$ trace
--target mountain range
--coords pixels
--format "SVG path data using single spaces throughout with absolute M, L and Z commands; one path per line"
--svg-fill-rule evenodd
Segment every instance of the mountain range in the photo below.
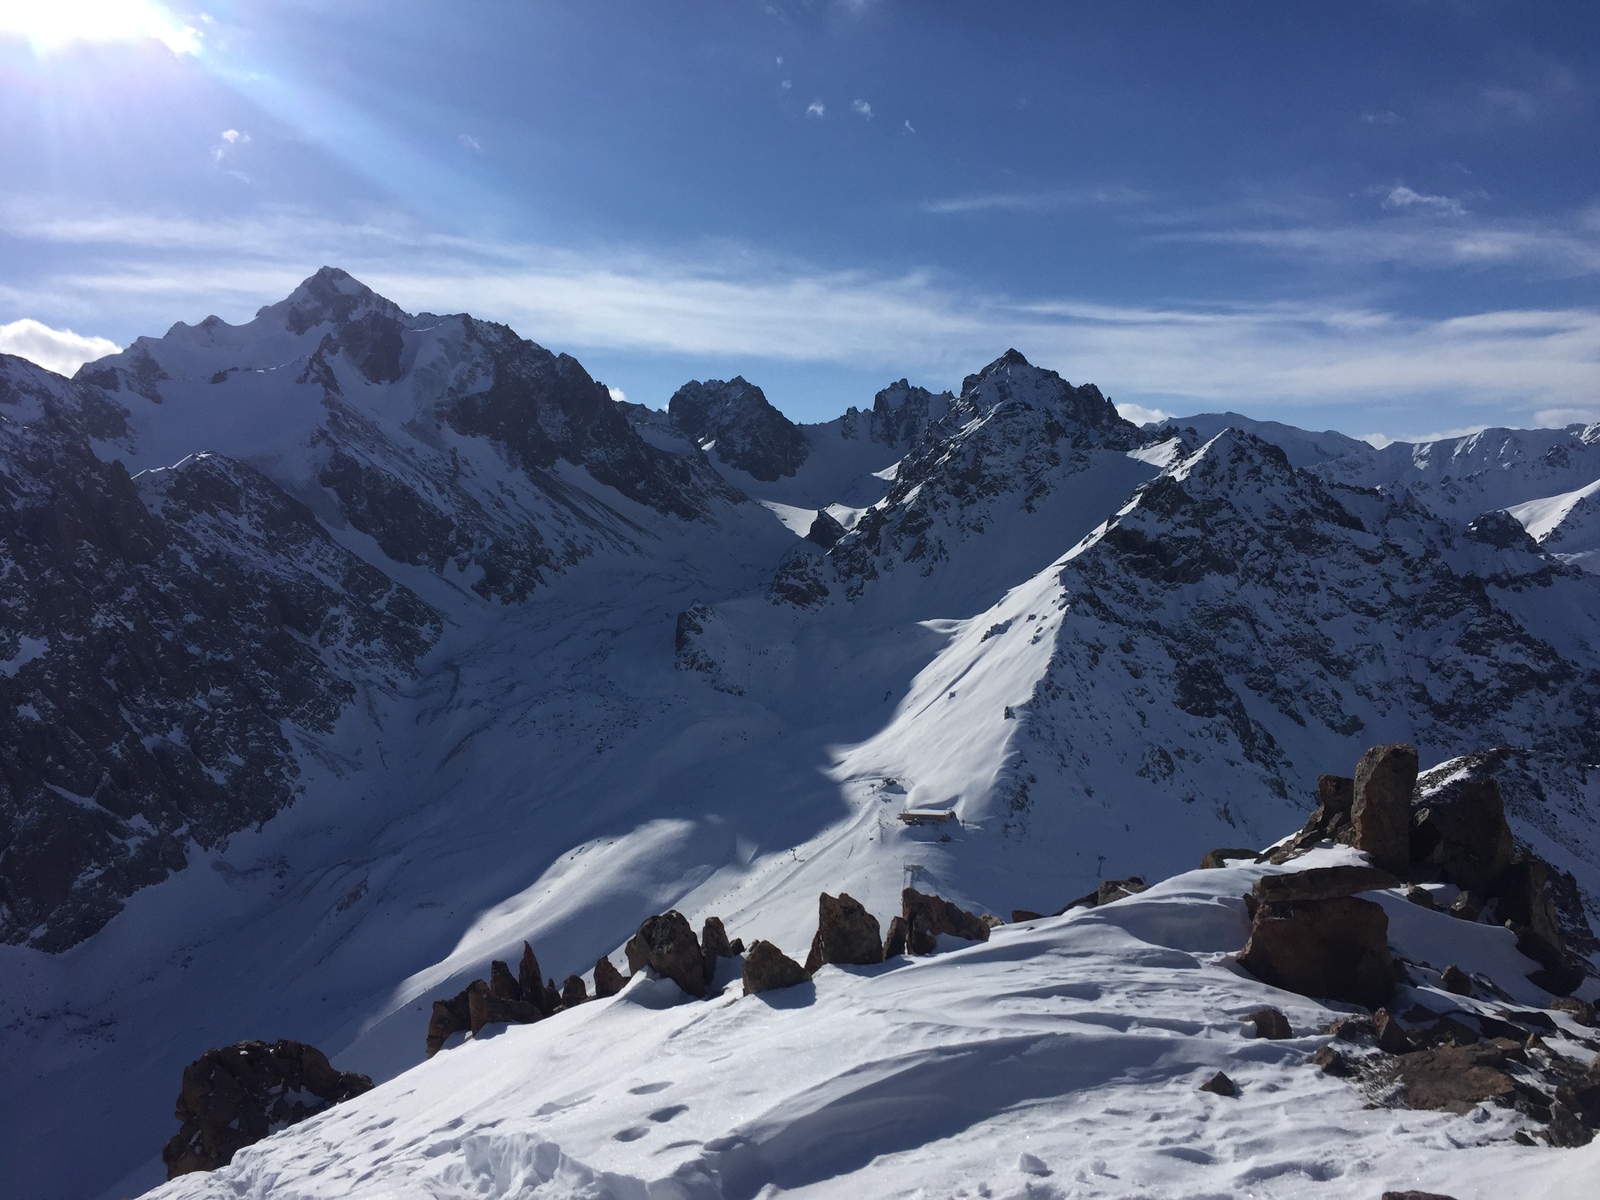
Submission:
M 1301 826 L 1320 773 L 1344 773 L 1368 744 L 1413 742 L 1425 766 L 1504 746 L 1506 804 L 1514 835 L 1560 871 L 1580 911 L 1600 915 L 1600 423 L 1385 447 L 1224 412 L 1136 427 L 1095 384 L 1074 385 L 1010 349 L 947 393 L 897 381 L 829 423 L 794 424 L 745 378 L 686 382 L 662 411 L 618 401 L 575 360 L 467 315 L 408 314 L 338 269 L 325 268 L 247 324 L 183 323 L 65 377 L 0 356 L 0 1076 L 0 1152 L 22 1197 L 118 1197 L 155 1185 L 179 1074 L 202 1050 L 251 1037 L 299 1037 L 382 1083 L 420 1063 L 429 1004 L 531 941 L 556 976 L 586 972 L 657 911 L 716 914 L 794 951 L 812 936 L 818 893 L 843 891 L 884 912 L 912 885 L 982 911 L 1051 911 L 1105 879 L 1173 877 L 1213 846 L 1264 846 Z

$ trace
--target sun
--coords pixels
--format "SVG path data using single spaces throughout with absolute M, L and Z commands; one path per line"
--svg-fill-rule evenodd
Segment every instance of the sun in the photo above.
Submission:
M 48 54 L 75 42 L 102 42 L 158 40 L 176 54 L 197 54 L 201 46 L 202 32 L 173 15 L 167 8 L 153 0 L 0 0 L 0 36 L 26 39 L 36 54 Z

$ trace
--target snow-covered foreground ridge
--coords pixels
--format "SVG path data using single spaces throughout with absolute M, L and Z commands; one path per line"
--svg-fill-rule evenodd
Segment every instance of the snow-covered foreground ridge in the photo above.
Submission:
M 1514 1144 L 1519 1114 L 1480 1106 L 1467 1116 L 1370 1106 L 1368 1092 L 1311 1064 L 1325 1025 L 1351 1010 L 1261 985 L 1232 961 L 1250 929 L 1241 897 L 1269 867 L 1236 865 L 1182 874 L 1115 904 L 995 929 L 988 942 L 868 967 L 825 967 L 801 987 L 743 997 L 736 982 L 711 1001 L 689 1001 L 673 982 L 643 973 L 620 996 L 458 1046 L 362 1096 L 252 1148 L 215 1173 L 186 1176 L 152 1194 L 165 1200 L 367 1197 L 733 1200 L 757 1196 L 874 1197 L 1318 1197 L 1375 1200 L 1383 1191 L 1415 1188 L 1472 1200 L 1511 1196 L 1590 1197 L 1600 1144 L 1566 1151 Z M 1502 981 L 1518 1002 L 1539 1002 L 1508 931 L 1421 909 L 1395 892 L 1370 893 L 1389 913 L 1391 943 L 1413 962 L 1417 983 L 1393 1002 L 1459 1013 L 1496 1008 L 1449 994 L 1426 964 L 1443 950 L 1466 971 Z M 1281 1007 L 1296 1035 L 1286 1040 L 1254 1040 L 1241 1018 L 1267 1004 Z M 1570 1037 L 1591 1034 L 1559 1014 L 1551 1048 L 1588 1056 Z M 1351 850 L 1319 850 L 1292 864 L 1296 870 L 1360 860 Z M 1219 1069 L 1239 1087 L 1235 1098 L 1198 1090 Z
M 945 394 L 898 381 L 830 423 L 794 426 L 743 379 L 686 386 L 667 413 L 617 403 L 576 361 L 468 316 L 408 315 L 340 271 L 324 270 L 248 324 L 184 323 L 64 379 L 12 358 L 0 360 L 0 931 L 0 1192 L 44 1199 L 131 1194 L 155 1183 L 181 1068 L 211 1046 L 283 1036 L 318 1044 L 343 1068 L 391 1080 L 420 1061 L 429 1005 L 531 940 L 557 980 L 616 950 L 646 915 L 677 906 L 798 949 L 814 929 L 817 892 L 842 890 L 887 913 L 907 882 L 980 910 L 1053 910 L 1105 877 L 1170 877 L 1212 845 L 1261 845 L 1304 819 L 1319 772 L 1344 769 L 1371 742 L 1415 742 L 1426 766 L 1487 745 L 1517 746 L 1504 787 L 1515 834 L 1572 877 L 1593 918 L 1600 908 L 1600 575 L 1585 572 L 1586 492 L 1600 477 L 1600 427 L 1508 432 L 1383 451 L 1229 415 L 1141 431 L 1102 396 L 1008 352 Z M 907 807 L 955 814 L 944 827 L 902 826 Z

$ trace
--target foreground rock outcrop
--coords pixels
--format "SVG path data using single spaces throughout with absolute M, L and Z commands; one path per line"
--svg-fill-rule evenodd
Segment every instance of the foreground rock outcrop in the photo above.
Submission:
M 175 1113 L 182 1126 L 161 1151 L 168 1179 L 225 1165 L 240 1148 L 253 1144 L 277 1130 L 307 1119 L 342 1101 L 372 1089 L 372 1080 L 364 1075 L 336 1070 L 319 1049 L 299 1041 L 282 1040 L 272 1043 L 248 1041 L 208 1051 L 185 1069 Z

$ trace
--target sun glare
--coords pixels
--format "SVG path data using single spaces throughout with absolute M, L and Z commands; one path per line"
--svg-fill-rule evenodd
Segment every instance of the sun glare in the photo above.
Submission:
M 75 42 L 160 41 L 176 54 L 198 54 L 202 35 L 154 0 L 0 0 L 0 36 L 26 39 L 36 54 L 48 54 Z

